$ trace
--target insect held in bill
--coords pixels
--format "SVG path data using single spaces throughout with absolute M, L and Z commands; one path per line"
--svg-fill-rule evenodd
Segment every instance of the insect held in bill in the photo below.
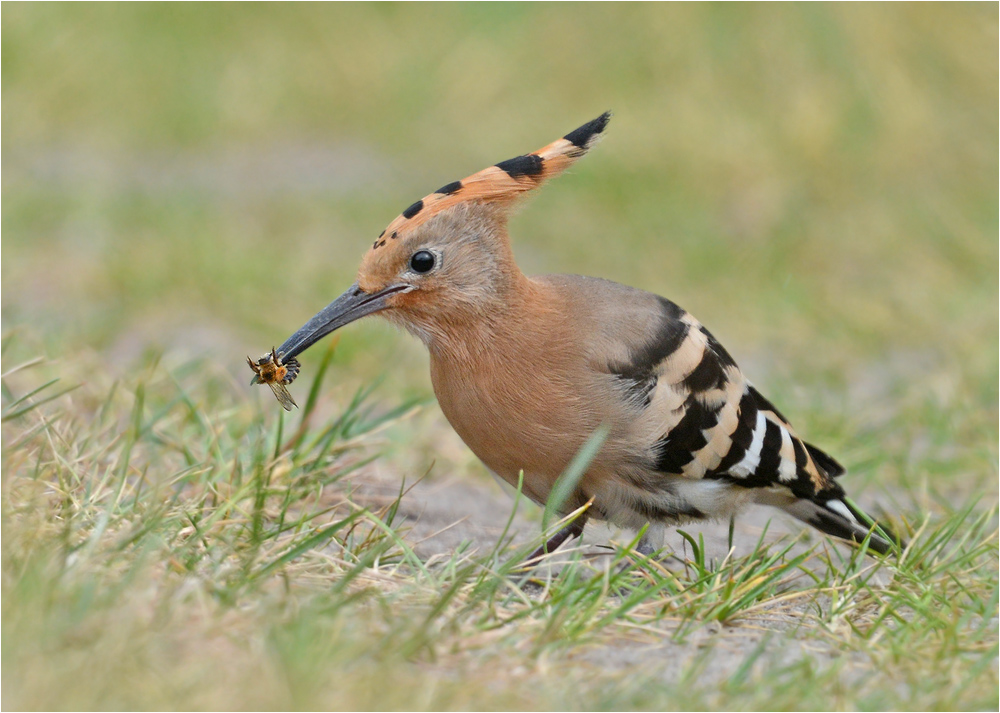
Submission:
M 283 408 L 287 411 L 291 411 L 293 406 L 298 406 L 285 386 L 292 383 L 298 375 L 301 366 L 298 360 L 293 357 L 283 362 L 273 347 L 271 352 L 262 356 L 256 362 L 248 356 L 247 363 L 255 374 L 250 384 L 264 384 L 268 385 Z

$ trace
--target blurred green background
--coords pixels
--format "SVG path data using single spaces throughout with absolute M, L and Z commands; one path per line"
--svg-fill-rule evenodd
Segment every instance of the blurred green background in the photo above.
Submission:
M 996 4 L 771 5 L 627 4 L 337 4 L 5 5 L 3 16 L 3 181 L 2 306 L 4 331 L 32 335 L 57 360 L 90 349 L 124 374 L 150 349 L 181 359 L 202 356 L 226 364 L 245 385 L 243 358 L 280 342 L 351 282 L 360 256 L 385 225 L 417 197 L 493 163 L 541 146 L 610 108 L 616 113 L 604 143 L 569 174 L 542 190 L 511 222 L 515 251 L 525 272 L 579 272 L 626 282 L 672 298 L 707 323 L 749 373 L 793 413 L 849 438 L 877 420 L 941 421 L 940 441 L 975 451 L 995 486 L 998 337 L 998 10 Z M 338 379 L 355 382 L 387 374 L 380 399 L 431 393 L 421 345 L 374 319 L 341 336 Z M 902 461 L 917 435 L 896 447 Z

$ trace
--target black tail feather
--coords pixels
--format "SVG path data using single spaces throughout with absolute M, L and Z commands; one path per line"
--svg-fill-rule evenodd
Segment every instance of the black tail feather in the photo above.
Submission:
M 835 478 L 839 477 L 845 473 L 845 468 L 838 462 L 826 453 L 815 446 L 808 443 L 803 444 L 816 465 L 830 477 Z
M 873 520 L 840 498 L 835 498 L 819 502 L 802 499 L 782 509 L 820 531 L 835 537 L 861 544 L 867 537 L 869 549 L 883 555 L 893 552 L 897 547 L 905 548 L 906 544 L 890 529 L 877 524 L 875 528 L 868 524 Z

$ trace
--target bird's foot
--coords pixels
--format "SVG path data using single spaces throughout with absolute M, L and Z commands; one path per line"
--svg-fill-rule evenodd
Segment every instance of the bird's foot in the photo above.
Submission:
M 650 557 L 656 552 L 662 549 L 664 545 L 665 533 L 665 527 L 659 523 L 648 523 L 646 530 L 640 538 L 635 548 L 637 553 L 646 557 Z
M 553 552 L 569 539 L 582 536 L 587 518 L 584 516 L 580 516 L 558 531 L 544 544 L 529 555 L 521 566 L 520 571 L 524 572 L 529 571 L 539 564 L 546 555 Z

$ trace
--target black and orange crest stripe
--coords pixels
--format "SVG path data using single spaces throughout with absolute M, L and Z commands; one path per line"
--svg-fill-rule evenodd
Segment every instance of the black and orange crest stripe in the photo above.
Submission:
M 402 216 L 407 219 L 411 219 L 417 215 L 424 207 L 424 202 L 422 199 L 415 202 L 402 212 Z
M 541 176 L 543 172 L 544 161 L 538 154 L 528 154 L 503 161 L 495 165 L 514 179 L 524 176 L 530 177 L 537 176 Z
M 452 195 L 458 192 L 462 187 L 462 181 L 454 181 L 438 189 L 435 193 L 437 194 Z
M 592 148 L 605 129 L 612 115 L 610 111 L 605 113 L 537 151 L 499 162 L 460 181 L 451 182 L 406 208 L 373 243 L 373 250 L 383 247 L 387 241 L 417 227 L 438 214 L 460 203 L 470 202 L 493 203 L 501 205 L 511 203 L 522 194 L 539 186 L 547 180 L 557 175 Z
M 605 112 L 604 114 L 576 129 L 563 137 L 567 141 L 574 145 L 577 152 L 586 152 L 591 147 L 598 136 L 602 134 L 612 116 L 612 112 Z

